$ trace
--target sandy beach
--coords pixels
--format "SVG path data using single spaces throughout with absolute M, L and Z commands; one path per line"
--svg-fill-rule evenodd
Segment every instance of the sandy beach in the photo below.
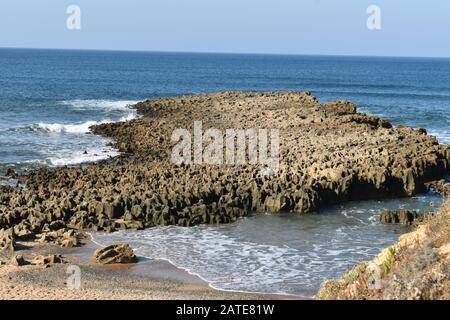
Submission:
M 225 300 L 300 299 L 300 297 L 290 296 L 257 294 L 221 291 L 210 288 L 207 283 L 197 277 L 177 268 L 165 261 L 144 259 L 140 258 L 138 264 L 103 266 L 96 264 L 92 257 L 94 251 L 99 247 L 87 239 L 85 246 L 78 248 L 59 248 L 53 245 L 31 242 L 18 244 L 25 259 L 30 260 L 37 255 L 62 254 L 66 263 L 43 266 L 24 266 L 0 265 L 0 300 L 144 300 Z M 70 273 L 67 273 L 68 267 L 76 265 L 81 269 L 81 287 L 77 289 L 70 289 L 67 284 Z M 7 263 L 9 254 L 3 251 L 0 255 L 0 260 Z

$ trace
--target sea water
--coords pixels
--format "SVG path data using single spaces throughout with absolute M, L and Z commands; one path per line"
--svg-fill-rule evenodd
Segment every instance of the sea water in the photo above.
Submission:
M 0 183 L 8 183 L 7 179 L 1 177 L 5 169 L 27 170 L 43 166 L 53 167 L 77 164 L 109 158 L 119 153 L 109 146 L 110 139 L 90 134 L 89 127 L 95 124 L 133 119 L 138 114 L 127 106 L 143 99 L 234 90 L 258 91 L 309 90 L 322 101 L 345 99 L 356 103 L 360 111 L 386 118 L 394 124 L 425 128 L 442 143 L 450 143 L 450 59 L 271 55 L 212 54 L 12 49 L 0 49 Z M 338 277 L 355 264 L 372 258 L 383 248 L 395 242 L 399 235 L 407 231 L 406 227 L 378 224 L 378 214 L 386 208 L 430 210 L 430 202 L 438 204 L 441 199 L 431 194 L 415 198 L 351 203 L 324 209 L 313 215 L 253 215 L 229 226 L 200 226 L 192 228 L 166 227 L 96 236 L 95 240 L 104 244 L 119 241 L 130 242 L 140 255 L 156 259 L 165 259 L 206 279 L 211 285 L 220 289 L 312 295 L 324 279 Z

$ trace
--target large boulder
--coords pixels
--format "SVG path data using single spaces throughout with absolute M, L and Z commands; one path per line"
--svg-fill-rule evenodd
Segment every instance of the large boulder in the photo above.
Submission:
M 128 244 L 113 244 L 115 245 L 108 246 L 99 250 L 95 251 L 94 256 L 96 260 L 99 264 L 124 264 L 135 263 L 137 262 L 137 258 L 132 249 Z

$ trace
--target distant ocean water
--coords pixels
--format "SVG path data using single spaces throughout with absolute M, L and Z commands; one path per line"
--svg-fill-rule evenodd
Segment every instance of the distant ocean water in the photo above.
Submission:
M 216 54 L 159 53 L 45 50 L 0 49 L 0 169 L 6 166 L 61 165 L 100 159 L 117 154 L 106 146 L 107 139 L 86 135 L 89 125 L 134 117 L 134 112 L 125 107 L 129 104 L 149 98 L 230 90 L 250 90 L 265 91 L 288 90 L 309 90 L 321 100 L 347 99 L 357 103 L 361 111 L 385 117 L 397 124 L 426 128 L 443 142 L 450 143 L 450 59 L 390 58 L 305 56 Z
M 25 169 L 44 165 L 49 166 L 69 165 L 108 158 L 118 153 L 108 146 L 108 139 L 89 134 L 89 125 L 131 119 L 137 114 L 127 106 L 143 99 L 234 90 L 251 91 L 309 90 L 322 101 L 345 99 L 356 103 L 360 111 L 384 117 L 396 124 L 426 128 L 430 134 L 436 135 L 441 143 L 450 143 L 450 59 L 263 55 L 166 53 L 0 49 L 0 174 L 6 168 Z M 98 241 L 123 240 L 139 246 L 140 254 L 155 258 L 164 258 L 205 278 L 217 288 L 303 294 L 312 294 L 323 279 L 339 276 L 356 262 L 366 260 L 391 243 L 406 229 L 400 227 L 378 226 L 375 215 L 384 208 L 429 209 L 429 201 L 439 201 L 434 195 L 410 199 L 353 204 L 326 210 L 319 216 L 285 218 L 277 216 L 262 216 L 249 218 L 231 226 L 215 227 L 152 229 L 137 233 L 124 232 L 102 237 Z M 189 249 L 171 244 L 190 243 Z M 258 230 L 265 230 L 263 237 Z

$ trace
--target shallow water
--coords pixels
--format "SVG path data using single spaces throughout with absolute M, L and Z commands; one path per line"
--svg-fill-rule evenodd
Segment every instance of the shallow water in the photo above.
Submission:
M 374 258 L 384 248 L 396 242 L 402 233 L 407 232 L 410 228 L 399 225 L 383 225 L 378 222 L 379 214 L 385 209 L 399 209 L 432 210 L 429 203 L 433 201 L 439 206 L 441 197 L 431 194 L 409 199 L 377 201 L 354 202 L 323 210 L 317 214 L 305 215 L 279 214 L 254 215 L 229 225 L 213 226 L 201 226 L 186 228 L 172 226 L 151 228 L 143 231 L 122 231 L 111 234 L 94 234 L 93 240 L 102 245 L 120 242 L 128 243 L 135 249 L 137 254 L 148 258 L 168 260 L 176 266 L 198 275 L 217 289 L 272 293 L 292 294 L 310 298 L 316 293 L 322 281 L 341 276 L 354 265 Z

